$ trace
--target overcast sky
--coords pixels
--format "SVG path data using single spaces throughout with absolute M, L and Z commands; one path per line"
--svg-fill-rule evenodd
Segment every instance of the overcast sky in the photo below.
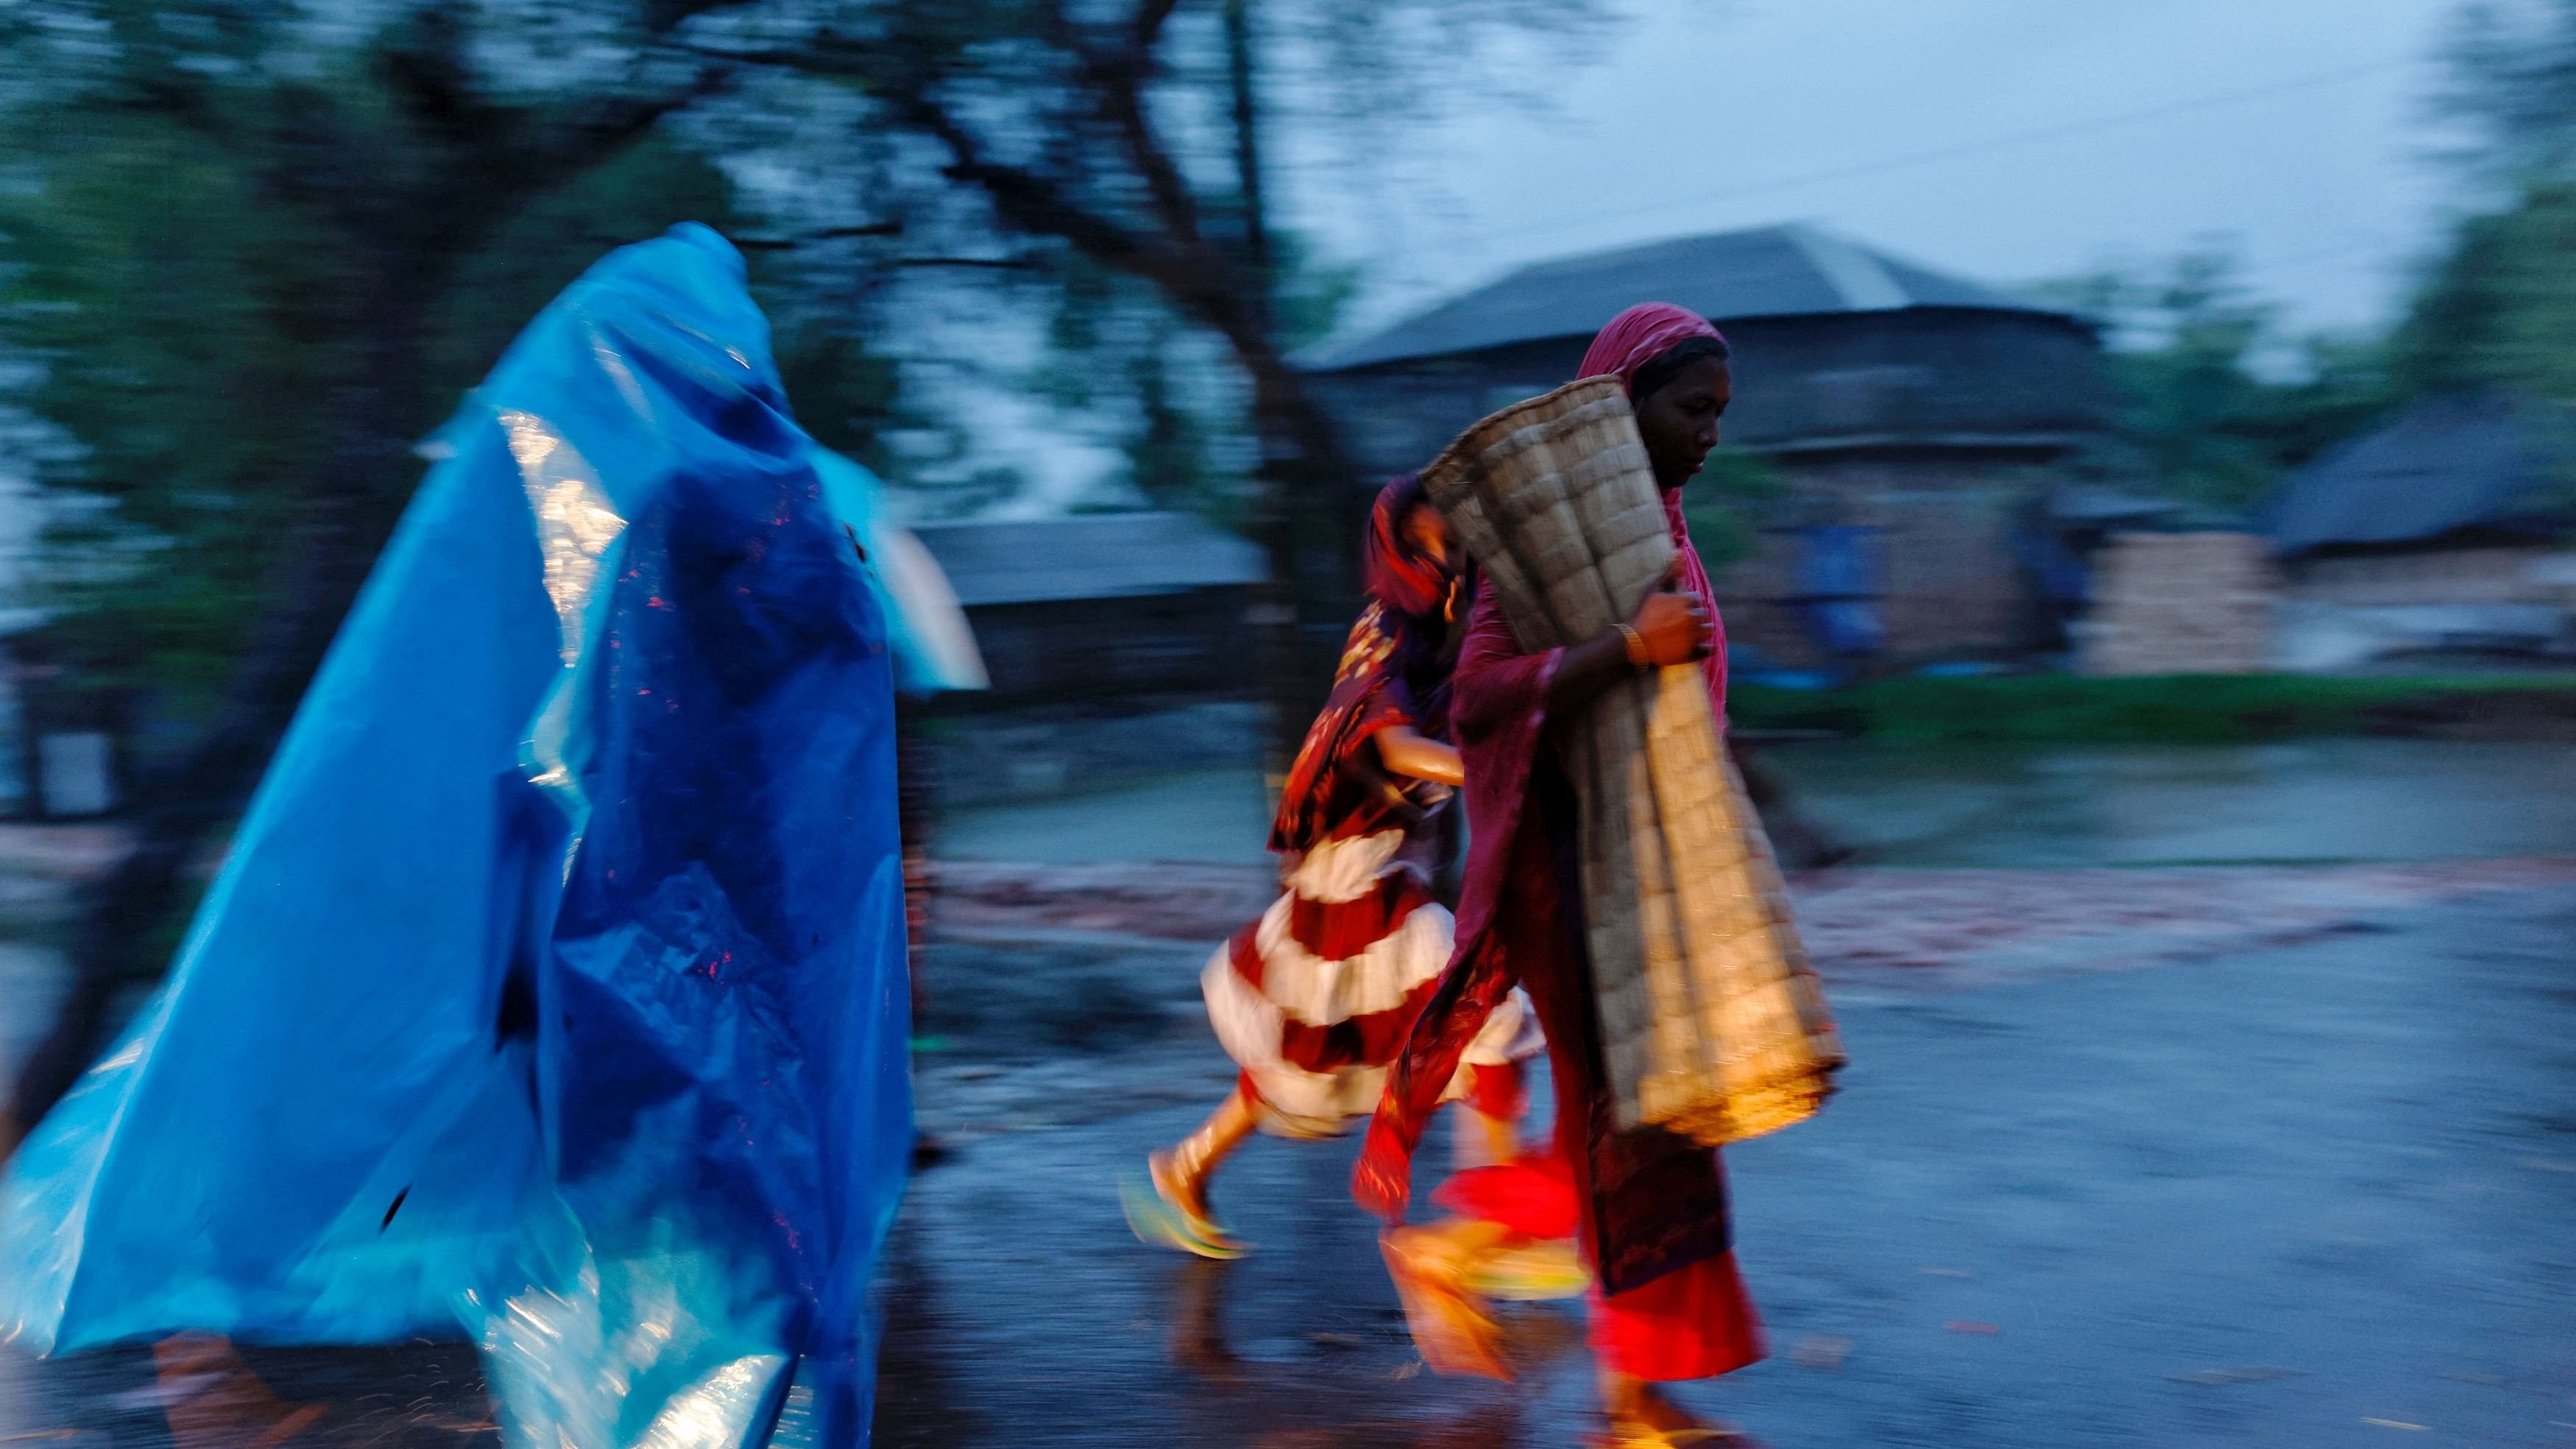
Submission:
M 1959 275 L 2009 285 L 2167 258 L 2207 237 L 2232 239 L 2259 291 L 2286 306 L 2293 326 L 2355 328 L 2384 324 L 2453 202 L 2424 102 L 2439 76 L 2432 54 L 2456 0 L 1624 0 L 1631 18 L 1581 65 L 1522 54 L 1510 67 L 1511 95 L 1466 83 L 1452 88 L 1437 124 L 1390 131 L 1364 149 L 1284 135 L 1274 179 L 1290 221 L 1318 234 L 1331 254 L 1365 263 L 1370 284 L 1354 331 L 1385 322 L 1533 260 L 1658 238 L 1803 218 Z M 1122 460 L 1106 443 L 1024 407 L 986 420 L 987 452 L 1024 470 L 1034 486 L 1005 512 L 1046 512 L 1087 496 Z
M 2440 142 L 2424 103 L 2439 74 L 2432 57 L 2455 0 L 1628 0 L 1632 20 L 1594 62 L 1550 75 L 1518 63 L 1514 79 L 1548 98 L 1541 110 L 1460 97 L 1436 126 L 1403 137 L 1402 159 L 1373 169 L 1297 155 L 1280 179 L 1298 221 L 1371 270 L 1365 320 L 1379 323 L 1528 261 L 1649 239 L 1805 218 L 1949 271 L 2008 285 L 2169 256 L 2213 235 L 2233 240 L 2259 290 L 2284 304 L 2297 327 L 2362 327 L 2385 321 L 2455 194 L 2430 154 Z

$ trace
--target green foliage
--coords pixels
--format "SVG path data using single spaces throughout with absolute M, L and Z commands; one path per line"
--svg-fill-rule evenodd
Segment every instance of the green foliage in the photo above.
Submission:
M 2118 398 L 2118 456 L 2100 461 L 2116 474 L 2135 474 L 2163 495 L 2221 510 L 2242 509 L 2260 496 L 2282 473 L 2374 418 L 2396 399 L 2380 344 L 2315 337 L 2293 344 L 2298 359 L 2286 368 L 2264 354 L 2283 348 L 2271 308 L 2250 297 L 2228 252 L 2205 249 L 2186 254 L 2154 274 L 2103 274 L 2050 289 L 2070 306 L 2109 324 L 2112 346 L 2107 363 Z
M 1055 408 L 1109 419 L 1128 463 L 1117 481 L 1155 507 L 1195 510 L 1229 527 L 1240 524 L 1247 481 L 1228 458 L 1251 456 L 1255 446 L 1241 408 L 1245 385 L 1218 340 L 1180 315 L 1156 288 L 1057 247 L 1035 285 L 1046 289 L 1048 350 L 1033 373 L 1030 387 Z M 1294 232 L 1273 237 L 1275 274 L 1272 304 L 1282 345 L 1292 349 L 1330 334 L 1360 284 L 1357 267 L 1316 260 L 1312 246 Z
M 693 218 L 725 228 L 737 221 L 730 182 L 712 163 L 651 133 L 457 228 L 435 212 L 495 193 L 458 158 L 539 143 L 529 126 L 568 99 L 505 109 L 470 77 L 443 76 L 486 109 L 404 112 L 398 99 L 457 54 L 433 4 L 408 10 L 387 33 L 343 50 L 312 50 L 303 31 L 233 33 L 220 67 L 137 43 L 94 77 L 57 62 L 46 101 L 0 110 L 0 354 L 39 364 L 5 399 L 45 426 L 37 479 L 53 509 L 33 600 L 57 611 L 45 645 L 82 686 L 147 689 L 161 718 L 203 718 L 281 586 L 281 541 L 347 432 L 352 387 L 393 385 L 388 427 L 421 437 L 451 411 L 537 309 L 606 251 Z M 853 346 L 825 355 L 815 338 L 782 339 L 795 392 L 833 447 L 865 453 L 865 425 L 891 392 L 890 371 Z M 416 315 L 389 330 L 367 284 L 384 270 L 383 238 L 406 231 L 468 239 L 405 284 Z M 352 548 L 371 549 L 407 498 L 420 467 L 400 457 L 368 486 Z M 173 69 L 221 78 L 179 97 L 159 95 Z M 179 7 L 162 6 L 150 37 L 179 29 Z M 377 158 L 368 175 L 349 174 L 351 156 Z
M 1275 230 L 1272 236 L 1273 259 L 1272 308 L 1281 346 L 1292 352 L 1322 342 L 1338 330 L 1348 310 L 1363 288 L 1364 272 L 1358 265 L 1329 259 L 1304 233 Z
M 2278 675 L 2113 678 L 2035 675 L 1986 679 L 1895 679 L 1832 692 L 1734 686 L 1728 696 L 1730 721 L 1736 728 L 1820 730 L 1900 742 L 2237 743 L 2305 735 L 2348 734 L 2468 723 L 2504 712 L 2576 722 L 2576 679 L 2563 676 L 2499 676 L 2348 678 Z
M 1211 439 L 1228 424 L 1222 405 L 1230 399 L 1208 386 L 1217 363 L 1208 355 L 1195 377 L 1180 359 L 1192 332 L 1156 290 L 1061 247 L 1052 249 L 1038 283 L 1048 305 L 1045 353 L 1031 375 L 1030 388 L 1074 425 L 1108 429 L 1127 459 L 1118 482 L 1152 505 L 1216 511 L 1231 482 L 1211 460 Z M 1124 500 L 1097 499 L 1076 506 L 1118 508 Z
M 494 365 L 509 342 L 546 304 L 609 250 L 661 234 L 679 222 L 695 220 L 729 233 L 742 226 L 731 184 L 717 166 L 673 141 L 654 136 L 537 199 L 501 225 L 462 262 L 437 311 L 431 364 L 437 374 L 442 416 L 459 388 L 472 387 Z M 762 283 L 760 256 L 752 255 L 754 287 Z M 870 380 L 854 372 L 852 384 L 864 387 Z M 817 396 L 818 411 L 830 399 Z
M 70 445 L 45 457 L 38 482 L 97 501 L 59 514 L 44 602 L 72 613 L 61 634 L 73 657 L 115 684 L 154 682 L 193 692 L 214 688 L 264 592 L 263 567 L 296 473 L 327 443 L 309 400 L 364 360 L 362 348 L 329 321 L 350 303 L 326 237 L 294 214 L 266 206 L 226 152 L 196 132 L 147 113 L 96 108 L 21 120 L 9 142 L 30 183 L 0 199 L 7 266 L 0 344 L 42 363 L 42 375 L 14 401 L 56 428 Z
M 2473 127 L 2477 143 L 2463 158 L 2477 174 L 2512 184 L 2576 176 L 2576 0 L 2472 0 L 2457 12 L 2447 42 L 2448 84 L 2438 98 L 2442 109 Z
M 2576 252 L 2576 0 L 2476 0 L 2460 9 L 2447 48 L 2449 78 L 2440 105 L 2469 126 L 2475 142 L 2454 159 L 2497 203 L 2462 222 L 2410 301 L 2404 322 L 2383 340 L 2305 339 L 2286 367 L 2270 310 L 2247 296 L 2225 251 L 2198 250 L 2153 276 L 2101 276 L 2055 289 L 2064 300 L 2111 323 L 2115 347 L 2109 363 L 2120 395 L 2120 457 L 2103 460 L 2112 472 L 2144 476 L 2170 496 L 2230 510 L 2257 498 L 2280 474 L 2417 397 L 2493 389 L 2567 409 L 2576 403 Z
M 1752 556 L 1759 549 L 1758 522 L 1769 505 L 1786 495 L 1787 485 L 1772 466 L 1760 456 L 1739 448 L 1720 446 L 1684 492 L 1684 511 L 1693 543 L 1712 574 L 1727 565 Z
M 886 446 L 888 435 L 915 422 L 902 402 L 900 367 L 893 359 L 871 350 L 855 330 L 838 319 L 822 318 L 780 329 L 773 343 L 784 384 L 802 427 L 823 446 L 863 464 L 884 477 L 901 477 L 902 463 Z
M 1017 244 L 1005 265 L 1041 268 L 1058 292 L 1029 308 L 1048 319 L 1048 354 L 1028 380 L 1029 391 L 1094 437 L 1107 433 L 1129 455 L 1125 481 L 1150 500 L 1194 507 L 1283 541 L 1287 490 L 1345 486 L 1342 440 L 1287 355 L 1331 332 L 1360 284 L 1356 269 L 1327 261 L 1272 221 L 1264 198 L 1279 118 L 1294 116 L 1308 140 L 1341 141 L 1362 166 L 1382 160 L 1398 129 L 1431 121 L 1441 100 L 1521 59 L 1522 42 L 1544 43 L 1558 66 L 1610 31 L 1620 18 L 1605 0 L 1266 0 L 1199 6 L 1128 0 L 1068 7 L 999 0 L 774 0 L 731 53 L 835 88 L 861 108 L 857 124 L 907 153 L 881 210 L 903 214 L 912 243 L 988 260 L 996 234 Z
M 9 270 L 0 344 L 44 360 L 43 376 L 17 401 L 77 445 L 42 468 L 39 480 L 58 495 L 95 503 L 61 510 L 53 526 L 41 601 L 63 612 L 52 645 L 90 684 L 158 689 L 181 715 L 194 715 L 223 684 L 269 589 L 273 545 L 311 471 L 334 443 L 323 399 L 345 378 L 376 363 L 339 232 L 304 211 L 267 204 L 236 159 L 185 127 L 144 113 L 84 113 L 76 144 L 30 138 L 16 153 L 38 173 L 37 188 L 0 208 Z M 464 260 L 429 310 L 425 391 L 408 409 L 424 434 L 482 377 L 519 326 L 603 251 L 695 215 L 722 224 L 730 211 L 722 176 L 703 162 L 666 146 L 645 145 L 501 225 L 489 245 Z M 388 516 L 409 486 L 390 479 L 378 515 Z
M 1171 358 L 1173 328 L 1163 328 L 1131 356 L 1127 378 L 1135 400 L 1137 419 L 1126 440 L 1130 482 L 1145 496 L 1161 505 L 1213 504 L 1218 496 L 1220 479 L 1209 455 L 1209 428 L 1176 385 Z
M 2449 45 L 2450 86 L 2441 99 L 2446 110 L 2472 126 L 2477 143 L 2463 156 L 2472 177 L 2484 181 L 2499 204 L 2458 224 L 2447 251 L 2418 288 L 2391 348 L 2399 383 L 2413 394 L 2501 392 L 2523 403 L 2528 418 L 2557 430 L 2562 463 L 2555 506 L 2576 511 L 2576 364 L 2567 343 L 2576 333 L 2576 0 L 2536 0 L 2508 5 L 2480 0 L 2461 9 Z
M 2576 333 L 2576 181 L 2547 181 L 2531 184 L 2510 209 L 2470 219 L 2461 226 L 2452 248 L 2417 297 L 2397 338 L 2400 371 L 2408 385 L 2422 392 L 2499 388 L 2564 403 L 2576 403 L 2576 356 L 2567 343 Z
M 1130 462 L 1125 481 L 1156 506 L 1192 509 L 1229 528 L 1242 524 L 1248 481 L 1228 457 L 1250 458 L 1259 449 L 1241 409 L 1247 386 L 1234 369 L 1225 365 L 1220 342 L 1192 327 L 1152 290 L 1130 282 L 1116 288 L 1120 304 L 1129 309 L 1133 343 L 1121 352 L 1093 338 L 1105 356 L 1122 364 L 1105 370 L 1096 364 L 1086 372 L 1121 380 L 1135 419 L 1122 441 Z M 1270 236 L 1273 265 L 1268 303 L 1279 348 L 1290 352 L 1329 337 L 1360 290 L 1360 268 L 1325 258 L 1301 232 L 1281 231 Z

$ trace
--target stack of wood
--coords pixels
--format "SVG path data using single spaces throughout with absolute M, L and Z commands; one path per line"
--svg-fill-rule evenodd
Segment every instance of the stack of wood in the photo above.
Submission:
M 2256 535 L 2227 532 L 2190 533 L 2129 533 L 2115 536 L 2095 560 L 2092 608 L 2078 628 L 2080 671 L 2097 676 L 2255 673 L 2268 667 L 2272 610 L 2279 592 L 2275 572 L 2263 540 Z
M 1795 928 L 1773 852 L 1718 739 L 1702 669 L 1684 664 L 1618 682 L 1570 726 L 1564 758 L 1580 803 L 1585 921 L 1606 1066 L 1622 1128 L 1656 1124 L 1713 1145 L 1770 1132 L 1814 1113 L 1843 1055 Z M 1617 379 L 1597 377 L 1502 411 L 1471 428 L 1422 474 L 1426 491 L 1480 565 L 1525 650 L 1587 641 L 1633 615 L 1677 553 L 1625 391 Z

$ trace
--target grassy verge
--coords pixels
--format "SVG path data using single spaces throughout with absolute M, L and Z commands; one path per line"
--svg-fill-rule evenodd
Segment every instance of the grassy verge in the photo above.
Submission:
M 2500 738 L 2576 739 L 2576 676 L 2506 676 L 2327 678 L 2288 675 L 2182 676 L 2107 679 L 2049 675 L 1994 678 L 1896 679 L 1827 692 L 1741 686 L 1730 690 L 1729 711 L 1734 725 L 1748 729 L 1813 729 L 1887 740 L 2233 743 L 2315 734 L 2408 734 Z

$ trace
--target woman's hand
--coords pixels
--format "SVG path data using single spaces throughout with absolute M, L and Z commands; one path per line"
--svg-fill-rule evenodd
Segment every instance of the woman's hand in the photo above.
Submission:
M 1695 662 L 1706 658 L 1714 651 L 1714 628 L 1708 606 L 1698 595 L 1679 588 L 1681 561 L 1676 557 L 1656 591 L 1648 595 L 1628 624 L 1636 632 L 1646 665 L 1662 666 Z
M 1408 726 L 1391 726 L 1376 732 L 1370 737 L 1385 768 L 1392 774 L 1454 786 L 1463 784 L 1463 758 L 1455 748 L 1427 737 Z
M 1583 708 L 1620 679 L 1635 678 L 1641 666 L 1660 666 L 1689 663 L 1706 658 L 1714 651 L 1715 631 L 1709 605 L 1696 595 L 1677 588 L 1682 566 L 1678 556 L 1655 591 L 1644 600 L 1627 627 L 1638 635 L 1634 653 L 1626 631 L 1608 628 L 1592 639 L 1567 648 L 1547 689 L 1546 706 L 1552 715 Z

